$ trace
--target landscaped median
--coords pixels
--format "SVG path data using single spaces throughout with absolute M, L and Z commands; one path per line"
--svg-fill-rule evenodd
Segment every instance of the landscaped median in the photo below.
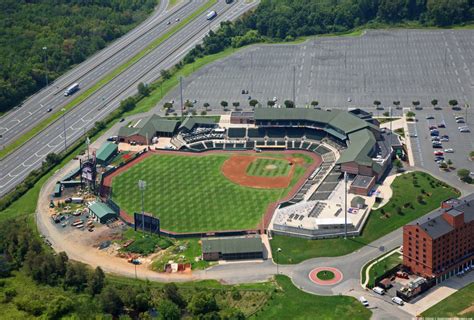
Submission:
M 109 73 L 95 84 L 93 86 L 82 92 L 64 107 L 65 111 L 55 113 L 50 117 L 42 121 L 25 134 L 24 134 L 12 143 L 5 146 L 0 152 L 0 159 L 2 159 L 10 153 L 18 148 L 58 119 L 66 112 L 78 105 L 104 86 L 121 73 L 134 64 L 161 44 L 171 36 L 180 30 L 191 21 L 217 3 L 217 0 L 209 0 L 197 10 L 170 29 L 167 33 L 156 39 L 134 56 Z
M 440 203 L 447 199 L 460 196 L 459 191 L 438 180 L 424 172 L 411 172 L 397 177 L 392 184 L 393 195 L 390 201 L 380 209 L 372 210 L 364 228 L 361 236 L 347 239 L 338 238 L 334 239 L 312 240 L 275 235 L 271 241 L 273 256 L 276 256 L 277 247 L 282 249 L 279 255 L 279 263 L 286 264 L 295 264 L 311 258 L 320 257 L 332 257 L 348 254 L 368 244 L 439 207 Z
M 361 273 L 361 283 L 364 288 L 367 287 L 371 288 L 375 286 L 375 279 L 396 266 L 402 262 L 402 255 L 401 255 L 398 247 L 391 251 L 369 262 L 362 268 Z M 367 276 L 367 271 L 368 273 L 368 279 Z

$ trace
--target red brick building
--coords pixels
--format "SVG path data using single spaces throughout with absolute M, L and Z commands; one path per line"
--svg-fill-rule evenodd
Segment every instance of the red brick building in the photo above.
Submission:
M 466 268 L 474 266 L 474 194 L 462 200 L 451 200 L 444 202 L 438 212 L 433 216 L 420 219 L 414 223 L 404 226 L 403 231 L 403 264 L 413 272 L 427 278 L 436 278 L 436 282 L 438 283 L 462 271 Z

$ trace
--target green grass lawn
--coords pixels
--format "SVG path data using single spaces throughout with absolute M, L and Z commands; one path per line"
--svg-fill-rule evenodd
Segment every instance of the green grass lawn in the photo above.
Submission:
M 471 283 L 445 299 L 435 305 L 422 313 L 423 317 L 439 318 L 443 317 L 448 318 L 457 317 L 465 319 L 470 319 L 474 318 L 474 283 Z
M 355 298 L 344 296 L 318 296 L 303 292 L 294 286 L 288 277 L 280 275 L 276 277 L 279 289 L 273 295 L 264 308 L 254 315 L 251 319 L 328 319 L 369 319 L 371 315 L 371 311 L 362 306 Z
M 321 280 L 330 280 L 334 278 L 335 276 L 335 274 L 331 271 L 321 271 L 317 273 L 316 277 Z
M 247 170 L 247 174 L 251 176 L 274 177 L 282 176 L 286 176 L 289 174 L 291 166 L 290 166 L 288 161 L 284 160 L 274 159 L 265 159 L 261 158 L 255 160 L 248 166 Z
M 161 227 L 166 230 L 181 232 L 240 229 L 255 228 L 269 204 L 276 201 L 288 193 L 291 187 L 304 173 L 306 169 L 298 165 L 289 188 L 281 189 L 258 189 L 245 187 L 235 184 L 223 176 L 220 169 L 225 160 L 229 158 L 231 154 L 216 154 L 203 156 L 152 155 L 113 179 L 112 186 L 114 199 L 122 209 L 131 214 L 141 210 L 141 199 L 137 184 L 139 179 L 145 180 L 147 184 L 144 200 L 146 212 L 150 212 L 161 219 Z
M 402 262 L 402 256 L 398 253 L 400 252 L 395 252 L 381 261 L 373 265 L 369 271 L 369 277 L 368 286 L 370 287 L 374 287 L 375 285 L 375 279 Z
M 392 185 L 393 195 L 389 203 L 377 210 L 372 210 L 364 228 L 361 236 L 345 240 L 340 238 L 336 239 L 312 240 L 275 235 L 271 241 L 273 255 L 276 256 L 275 249 L 280 248 L 283 250 L 279 253 L 279 262 L 285 264 L 298 263 L 307 259 L 317 257 L 329 257 L 345 255 L 358 249 L 413 220 L 422 216 L 439 207 L 441 201 L 460 195 L 458 191 L 424 172 L 414 172 L 405 174 L 396 178 Z M 417 199 L 418 195 L 422 198 Z

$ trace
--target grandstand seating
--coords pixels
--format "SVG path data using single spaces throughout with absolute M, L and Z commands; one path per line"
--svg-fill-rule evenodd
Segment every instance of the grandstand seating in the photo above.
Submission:
M 214 147 L 213 142 L 211 141 L 208 141 L 204 142 L 205 146 L 209 149 L 215 148 Z
M 227 134 L 230 139 L 235 138 L 245 138 L 247 134 L 247 129 L 245 128 L 228 128 L 227 133 Z
M 249 128 L 247 132 L 249 138 L 264 138 L 266 134 L 265 129 L 263 128 Z
M 301 138 L 304 134 L 304 129 L 298 128 L 287 128 L 286 130 L 286 134 L 288 138 Z
M 284 128 L 267 128 L 266 133 L 266 135 L 270 138 L 283 138 L 286 136 L 286 132 Z
M 309 139 L 319 141 L 323 139 L 326 135 L 326 134 L 324 131 L 311 129 L 305 129 L 305 135 L 307 139 Z

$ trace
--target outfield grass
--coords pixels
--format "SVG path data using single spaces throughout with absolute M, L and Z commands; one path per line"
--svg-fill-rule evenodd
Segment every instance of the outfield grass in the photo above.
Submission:
M 13 142 L 5 146 L 0 152 L 0 160 L 18 148 L 47 127 L 52 123 L 57 120 L 66 112 L 87 99 L 98 90 L 104 86 L 121 73 L 137 62 L 161 44 L 171 36 L 180 30 L 189 23 L 216 3 L 217 3 L 217 0 L 209 0 L 190 15 L 185 18 L 160 37 L 156 39 L 131 58 L 107 74 L 91 87 L 75 96 L 75 98 L 62 108 L 64 111 L 54 113 L 53 115 L 43 120 Z
M 372 242 L 390 232 L 422 216 L 439 207 L 441 202 L 449 198 L 461 196 L 458 191 L 424 172 L 414 172 L 405 174 L 396 178 L 392 185 L 393 195 L 390 201 L 380 209 L 372 210 L 364 228 L 361 236 L 345 240 L 341 238 L 317 240 L 309 240 L 275 235 L 271 241 L 273 255 L 276 256 L 276 248 L 283 249 L 279 254 L 279 262 L 285 264 L 292 264 L 316 257 L 330 257 L 348 254 Z M 417 195 L 422 195 L 422 202 L 418 202 Z M 399 207 L 401 211 L 397 213 Z
M 441 318 L 448 318 L 457 317 L 465 319 L 470 319 L 474 318 L 474 283 L 471 283 L 435 305 L 430 308 L 422 313 L 422 317 Z
M 313 319 L 369 319 L 371 315 L 371 311 L 362 306 L 355 298 L 344 296 L 318 296 L 303 292 L 296 288 L 288 277 L 279 275 L 276 278 L 279 289 L 274 293 L 269 301 L 264 308 L 254 315 L 251 319 Z
M 284 160 L 259 158 L 251 162 L 247 169 L 247 174 L 251 176 L 273 177 L 284 176 L 288 176 L 291 167 L 288 161 Z
M 297 165 L 290 187 L 282 189 L 258 189 L 245 187 L 235 184 L 223 176 L 220 169 L 225 160 L 229 158 L 231 154 L 212 154 L 205 156 L 153 155 L 114 178 L 112 184 L 113 199 L 118 203 L 120 207 L 130 214 L 141 210 L 141 199 L 137 184 L 139 179 L 145 180 L 147 184 L 144 200 L 145 210 L 160 218 L 162 229 L 178 232 L 187 232 L 221 230 L 248 229 L 255 228 L 261 219 L 269 204 L 276 201 L 288 193 L 291 188 L 305 172 L 305 168 Z

